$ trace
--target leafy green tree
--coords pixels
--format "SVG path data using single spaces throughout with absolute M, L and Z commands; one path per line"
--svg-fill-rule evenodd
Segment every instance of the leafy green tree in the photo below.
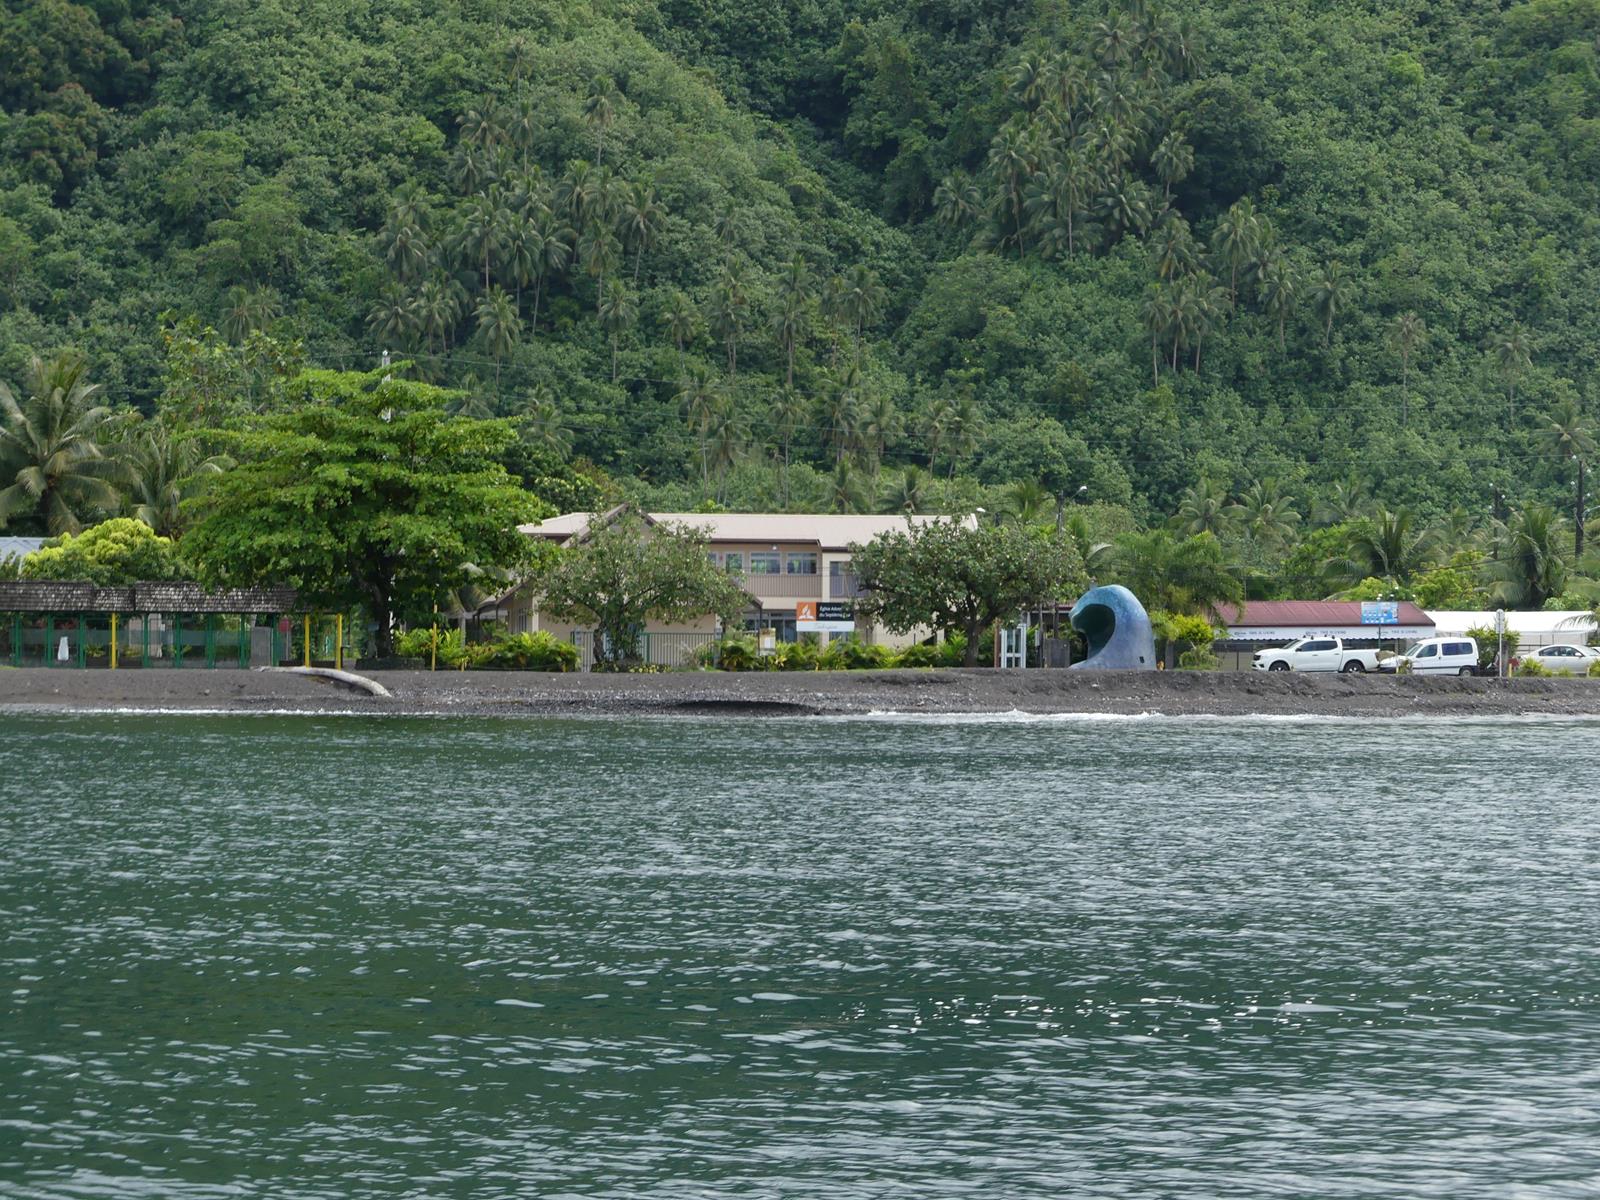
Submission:
M 307 402 L 289 411 L 263 416 L 232 438 L 240 464 L 217 479 L 201 499 L 201 518 L 185 535 L 181 546 L 206 583 L 232 585 L 291 584 L 307 602 L 340 611 L 361 604 L 375 621 L 378 655 L 390 656 L 394 620 L 428 615 L 440 596 L 464 585 L 476 570 L 513 569 L 526 560 L 529 548 L 516 526 L 540 514 L 541 508 L 494 460 L 516 440 L 510 423 L 447 417 L 448 392 L 400 379 L 398 365 L 368 374 L 309 371 L 295 385 Z
M 99 385 L 90 382 L 83 357 L 65 352 L 47 361 L 35 356 L 28 367 L 26 393 L 21 401 L 7 384 L 0 382 L 0 529 L 11 523 L 56 534 L 77 532 L 82 526 L 84 517 L 96 510 L 114 512 L 120 500 L 113 483 L 117 465 L 106 453 L 101 440 L 109 431 L 110 410 L 98 403 Z
M 912 526 L 907 533 L 892 531 L 865 545 L 852 545 L 852 565 L 864 592 L 857 611 L 897 633 L 909 633 L 921 627 L 960 631 L 966 638 L 964 666 L 976 666 L 983 633 L 997 622 L 1013 618 L 1026 606 L 1076 595 L 1085 584 L 1084 566 L 1070 538 L 1013 525 L 974 526 L 954 520 L 932 520 Z
M 157 535 L 146 522 L 129 518 L 115 518 L 87 528 L 78 534 L 63 533 L 23 559 L 19 576 L 23 579 L 81 581 L 101 586 L 124 586 L 141 582 L 179 581 L 188 577 L 173 540 Z
M 623 669 L 640 661 L 640 640 L 646 621 L 684 622 L 715 614 L 729 628 L 749 601 L 734 581 L 709 560 L 704 533 L 690 526 L 648 523 L 631 508 L 562 552 L 539 580 L 541 611 L 590 624 L 595 632 L 596 669 Z

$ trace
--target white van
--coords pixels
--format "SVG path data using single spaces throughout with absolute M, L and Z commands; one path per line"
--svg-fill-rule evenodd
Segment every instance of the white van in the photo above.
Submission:
M 1473 675 L 1478 669 L 1479 651 L 1475 639 L 1462 637 L 1424 639 L 1409 647 L 1403 655 L 1393 656 L 1382 661 L 1377 669 L 1382 672 L 1396 672 L 1401 662 L 1407 663 L 1409 672 L 1415 674 Z

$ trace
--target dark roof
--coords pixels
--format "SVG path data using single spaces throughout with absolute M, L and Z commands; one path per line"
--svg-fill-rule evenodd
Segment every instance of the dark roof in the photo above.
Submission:
M 1242 606 L 1223 605 L 1219 607 L 1219 615 L 1230 628 L 1257 627 L 1361 627 L 1362 605 L 1360 601 L 1247 601 Z M 1397 624 L 1411 626 L 1431 626 L 1435 623 L 1414 603 L 1402 602 L 1398 605 Z
M 0 612 L 85 613 L 131 612 L 136 613 L 285 613 L 295 611 L 297 595 L 293 588 L 271 586 L 210 591 L 193 582 L 163 583 L 141 583 L 120 587 L 101 587 L 85 582 L 40 581 L 0 582 Z

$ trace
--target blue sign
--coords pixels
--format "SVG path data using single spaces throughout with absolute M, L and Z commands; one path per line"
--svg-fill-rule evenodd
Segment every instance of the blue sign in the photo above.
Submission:
M 1361 624 L 1366 625 L 1399 625 L 1399 601 L 1363 601 L 1361 605 Z

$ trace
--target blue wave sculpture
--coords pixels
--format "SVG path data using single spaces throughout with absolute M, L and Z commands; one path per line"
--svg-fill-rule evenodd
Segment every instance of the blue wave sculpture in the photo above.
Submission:
M 1134 593 L 1119 585 L 1094 587 L 1082 596 L 1071 611 L 1070 620 L 1073 627 L 1084 635 L 1088 645 L 1088 654 L 1084 661 L 1070 665 L 1073 669 L 1155 670 L 1156 660 L 1152 625 L 1145 609 Z

